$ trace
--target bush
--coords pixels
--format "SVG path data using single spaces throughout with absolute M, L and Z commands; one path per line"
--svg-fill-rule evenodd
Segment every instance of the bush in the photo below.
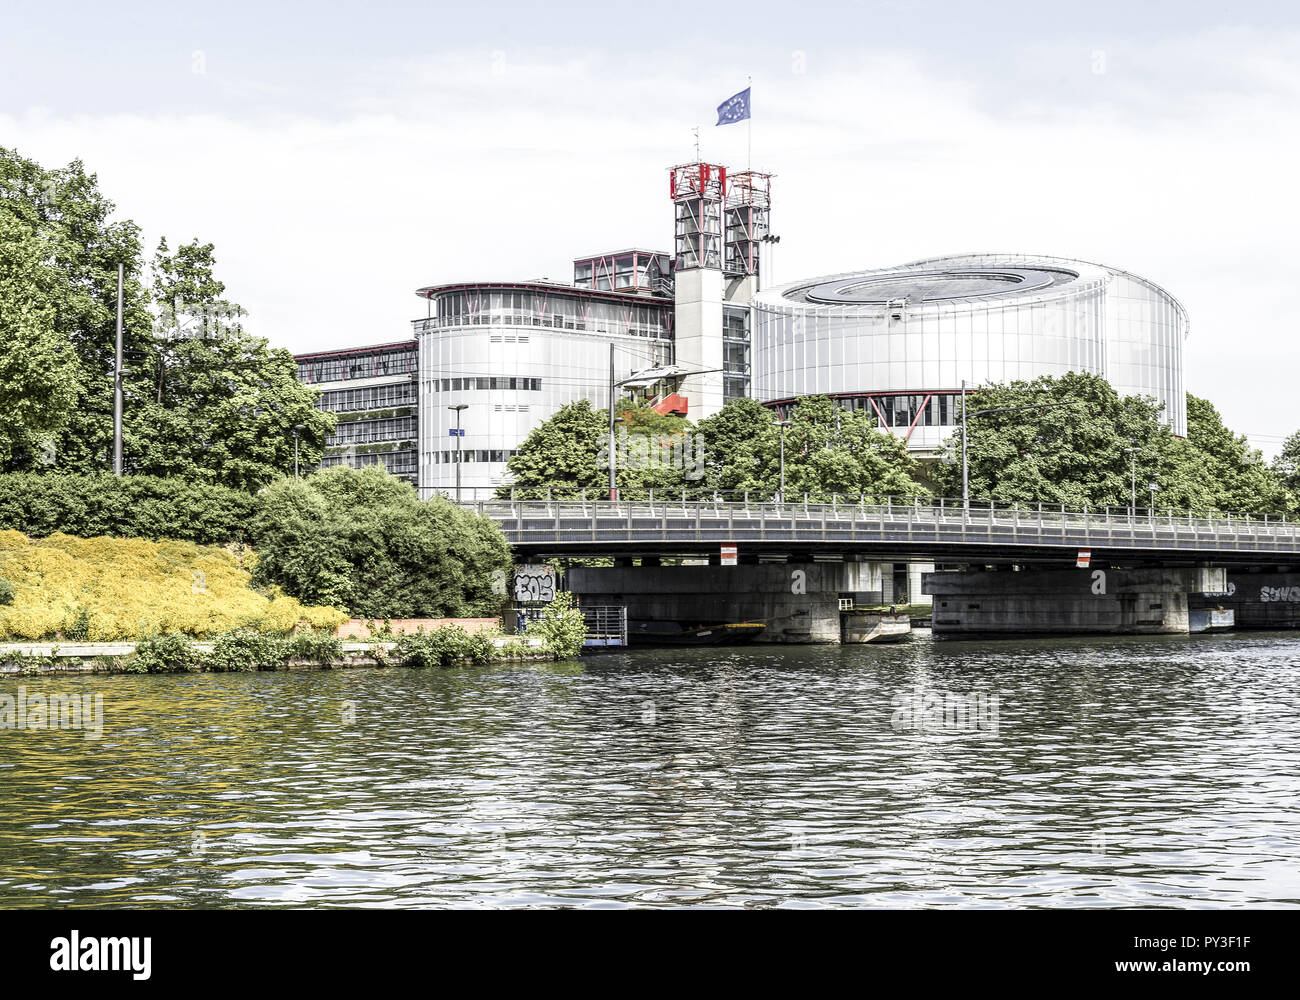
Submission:
M 499 653 L 503 658 L 514 660 L 523 659 L 532 653 L 533 649 L 520 639 L 516 638 L 511 638 L 504 643 L 500 648 Z
M 468 634 L 465 643 L 466 653 L 475 664 L 486 664 L 492 662 L 498 655 L 496 647 L 488 633 L 482 631 Z
M 154 634 L 141 637 L 137 642 L 135 653 L 125 668 L 130 672 L 145 673 L 161 673 L 191 670 L 201 667 L 201 659 L 187 637 L 179 634 Z
M 504 537 L 491 519 L 462 509 L 440 497 L 422 502 L 411 487 L 375 466 L 359 470 L 338 466 L 312 474 L 299 482 L 286 481 L 270 486 L 262 497 L 261 511 L 249 532 L 258 556 L 254 574 L 256 583 L 281 587 L 288 594 L 304 602 L 346 608 L 355 617 L 364 619 L 461 617 L 498 614 L 505 596 L 501 584 L 512 562 Z
M 199 638 L 243 627 L 284 634 L 305 620 L 313 627 L 332 630 L 347 617 L 335 608 L 306 607 L 272 588 L 264 592 L 255 591 L 247 564 L 251 561 L 225 549 L 186 542 L 104 538 L 84 539 L 62 534 L 34 541 L 16 531 L 0 530 L 0 575 L 13 585 L 13 602 L 0 605 L 0 636 L 37 641 L 61 633 L 68 640 L 123 641 L 146 635 L 181 633 Z
M 293 653 L 292 639 L 247 629 L 239 629 L 219 635 L 206 661 L 212 670 L 237 672 L 264 669 L 275 669 L 283 665 Z
M 0 605 L 12 605 L 14 596 L 14 588 L 12 583 L 6 579 L 0 579 Z
M 157 540 L 168 539 L 220 545 L 239 539 L 258 511 L 258 497 L 233 489 L 170 478 L 134 476 L 10 473 L 0 475 L 0 529 L 11 529 L 36 538 L 60 532 L 84 538 L 109 536 Z
M 441 626 L 428 633 L 407 634 L 398 638 L 393 650 L 393 656 L 396 662 L 402 665 L 419 668 L 458 665 L 469 659 L 476 663 L 488 663 L 498 658 L 491 636 L 485 633 L 469 633 L 455 626 Z
M 298 632 L 291 639 L 291 658 L 312 662 L 327 666 L 343 660 L 342 641 L 330 631 L 313 629 Z
M 76 610 L 70 621 L 64 625 L 61 631 L 64 639 L 72 641 L 87 641 L 91 634 L 91 612 L 85 605 L 81 605 Z
M 542 638 L 544 651 L 560 659 L 571 659 L 579 655 L 583 647 L 587 632 L 585 619 L 581 611 L 574 605 L 572 593 L 561 591 L 545 609 L 541 618 L 530 623 L 527 630 L 527 635 Z

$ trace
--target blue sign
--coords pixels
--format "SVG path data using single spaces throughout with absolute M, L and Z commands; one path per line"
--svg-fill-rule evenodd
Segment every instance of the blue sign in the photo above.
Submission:
M 454 437 L 464 437 L 464 429 L 454 428 L 450 428 L 448 432 L 449 436 Z

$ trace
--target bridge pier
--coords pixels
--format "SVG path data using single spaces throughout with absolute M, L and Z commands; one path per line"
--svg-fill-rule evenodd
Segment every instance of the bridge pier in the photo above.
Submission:
M 1191 607 L 1195 610 L 1223 607 L 1233 613 L 1235 629 L 1286 629 L 1300 627 L 1300 573 L 1283 568 L 1271 570 L 1239 569 L 1227 570 L 1225 585 L 1222 589 L 1191 597 Z
M 950 572 L 925 574 L 923 588 L 933 598 L 932 625 L 935 635 L 972 634 L 1185 634 L 1189 633 L 1189 595 L 1226 590 L 1225 569 L 1095 569 Z
M 636 621 L 673 622 L 692 625 L 762 621 L 767 626 L 755 641 L 765 643 L 838 643 L 842 635 L 838 597 L 857 580 L 845 569 L 866 564 L 806 563 L 731 565 L 590 568 L 573 568 L 567 574 L 568 587 L 585 604 L 626 605 L 630 631 Z

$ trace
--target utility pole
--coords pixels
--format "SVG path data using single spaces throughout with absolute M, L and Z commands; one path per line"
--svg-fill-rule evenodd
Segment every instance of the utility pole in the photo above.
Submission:
M 966 408 L 967 384 L 964 378 L 961 382 L 961 451 L 962 477 L 962 490 L 963 510 L 969 510 L 968 470 L 967 457 L 967 413 Z
M 117 276 L 116 333 L 114 377 L 114 431 L 113 471 L 115 475 L 120 477 L 123 473 L 123 400 L 122 379 L 123 357 L 123 295 L 124 265 L 119 262 Z
M 299 478 L 299 441 L 301 433 L 306 430 L 306 425 L 298 424 L 293 427 L 292 434 L 294 441 L 294 475 L 295 483 Z
M 1125 452 L 1130 454 L 1131 462 L 1131 498 L 1130 511 L 1131 515 L 1135 513 L 1136 507 L 1136 455 L 1141 449 L 1137 447 L 1124 448 Z
M 608 455 L 609 477 L 609 498 L 612 503 L 617 501 L 615 442 L 615 359 L 614 355 L 615 346 L 612 341 L 609 346 L 608 420 Z

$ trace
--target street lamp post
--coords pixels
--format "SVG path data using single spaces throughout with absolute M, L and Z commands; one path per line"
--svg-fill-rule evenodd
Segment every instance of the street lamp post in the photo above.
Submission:
M 296 482 L 299 478 L 299 441 L 301 433 L 306 430 L 306 426 L 301 424 L 293 426 L 292 433 L 294 444 L 294 478 Z
M 962 489 L 963 507 L 964 511 L 969 509 L 969 497 L 967 451 L 967 411 L 966 406 L 967 384 L 964 378 L 961 383 L 961 437 Z
M 1131 494 L 1130 515 L 1134 514 L 1136 510 L 1136 454 L 1142 450 L 1136 446 L 1124 449 L 1125 452 L 1130 454 L 1131 462 Z
M 779 485 L 778 502 L 784 504 L 785 480 L 785 432 L 790 423 L 787 419 L 778 420 L 778 425 L 780 429 L 780 452 L 779 475 Z
M 608 400 L 608 465 L 609 475 L 608 486 L 610 503 L 617 502 L 618 496 L 616 478 L 616 442 L 615 438 L 616 416 L 615 410 L 616 390 L 623 386 L 631 384 L 650 384 L 663 378 L 682 378 L 688 375 L 703 375 L 722 371 L 724 369 L 702 369 L 686 371 L 676 365 L 662 366 L 653 366 L 620 380 L 615 380 L 615 346 L 611 341 L 609 357 Z
M 449 410 L 456 411 L 456 426 L 454 436 L 456 440 L 455 462 L 456 482 L 456 502 L 459 503 L 461 498 L 461 440 L 462 436 L 461 423 L 461 412 L 469 407 L 464 403 L 447 406 Z
M 608 477 L 609 499 L 612 504 L 617 500 L 615 431 L 615 389 L 618 384 L 615 380 L 615 344 L 611 341 L 609 349 L 608 427 Z

